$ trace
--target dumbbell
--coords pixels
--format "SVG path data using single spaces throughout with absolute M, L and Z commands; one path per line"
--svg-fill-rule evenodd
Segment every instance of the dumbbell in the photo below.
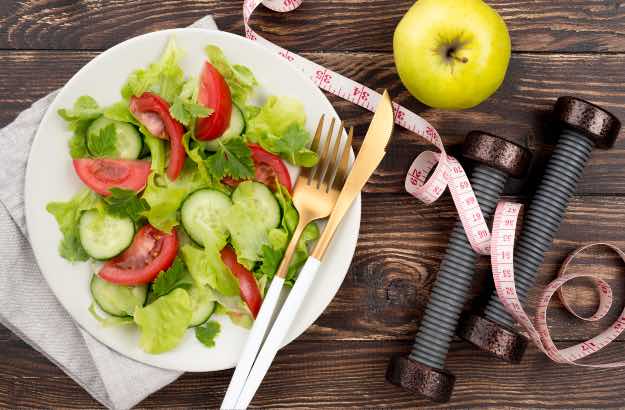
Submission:
M 586 101 L 572 97 L 559 97 L 553 109 L 554 118 L 561 126 L 561 132 L 541 182 L 525 216 L 522 233 L 516 246 L 514 257 L 515 284 L 519 299 L 524 305 L 529 291 L 534 284 L 538 270 L 543 261 L 545 253 L 550 247 L 562 221 L 570 198 L 575 191 L 578 182 L 594 147 L 607 149 L 612 147 L 619 133 L 621 125 L 618 119 L 607 111 Z M 519 363 L 527 345 L 527 339 L 513 330 L 514 321 L 504 308 L 497 295 L 494 291 L 482 316 L 473 313 L 463 320 L 458 330 L 458 335 L 483 350 L 511 363 Z
M 460 315 L 471 288 L 477 256 L 469 242 L 460 220 L 458 220 L 450 237 L 447 250 L 443 260 L 411 352 L 407 357 L 397 356 L 392 359 L 387 370 L 386 377 L 388 381 L 416 394 L 426 397 L 436 402 L 445 402 L 450 399 L 456 377 L 444 368 L 446 358 L 452 338 L 455 333 Z M 470 180 L 479 205 L 486 220 L 490 219 L 498 202 L 508 176 L 521 177 L 527 169 L 531 155 L 527 149 L 497 136 L 482 132 L 475 131 L 468 134 L 463 145 L 463 156 L 477 163 L 472 173 Z

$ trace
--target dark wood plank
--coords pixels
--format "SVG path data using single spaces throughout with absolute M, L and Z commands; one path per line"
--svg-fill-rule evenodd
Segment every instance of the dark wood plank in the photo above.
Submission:
M 513 194 L 526 193 L 535 187 L 554 139 L 547 125 L 548 113 L 558 95 L 571 94 L 586 98 L 609 109 L 621 118 L 625 120 L 625 55 L 596 56 L 592 55 L 514 55 L 508 77 L 502 88 L 489 100 L 474 109 L 459 112 L 428 109 L 420 105 L 411 97 L 398 80 L 390 54 L 326 53 L 307 53 L 307 57 L 366 84 L 389 89 L 399 102 L 418 112 L 438 129 L 448 146 L 460 144 L 468 131 L 475 129 L 482 129 L 502 135 L 518 142 L 527 141 L 536 154 L 534 170 L 526 181 L 512 183 L 506 192 Z M 12 74 L 0 77 L 0 126 L 7 123 L 36 99 L 61 86 L 82 66 L 97 54 L 93 52 L 0 51 L 0 72 Z M 405 173 L 415 155 L 426 148 L 423 140 L 414 134 L 398 128 L 387 157 L 366 188 L 368 192 L 402 193 Z M 622 137 L 612 150 L 596 150 L 577 191 L 583 194 L 625 193 L 625 168 L 621 159 L 625 156 L 625 141 Z M 330 96 L 331 100 L 344 120 L 356 126 L 359 144 L 371 118 L 371 114 L 349 102 Z
M 279 353 L 253 403 L 254 407 L 273 408 L 383 407 L 388 408 L 413 408 L 432 404 L 417 398 L 386 382 L 384 374 L 388 360 L 395 354 L 406 354 L 409 349 L 407 343 L 400 341 L 346 341 L 324 342 L 296 341 Z M 484 406 L 494 407 L 587 408 L 616 408 L 622 405 L 622 390 L 625 386 L 625 369 L 605 371 L 587 370 L 580 372 L 576 367 L 552 365 L 542 354 L 531 348 L 522 363 L 516 366 L 506 365 L 476 351 L 465 343 L 453 343 L 447 366 L 458 378 L 451 402 L 437 408 Z M 0 408 L 57 408 L 94 408 L 99 406 L 89 395 L 45 358 L 20 341 L 0 339 L 0 347 L 5 354 L 0 356 Z M 232 372 L 223 371 L 212 373 L 191 373 L 183 375 L 179 380 L 144 400 L 137 408 L 215 408 L 219 406 Z M 618 342 L 603 355 L 604 360 L 619 360 L 622 356 L 623 342 Z
M 222 29 L 239 34 L 243 32 L 242 26 L 241 1 L 192 0 L 104 2 L 94 1 L 49 0 L 45 1 L 21 0 L 0 2 L 0 48 L 29 49 L 104 49 L 131 37 L 156 30 L 186 26 L 206 14 L 214 14 Z M 267 38 L 295 51 L 391 51 L 394 27 L 415 0 L 378 0 L 374 1 L 352 0 L 308 0 L 296 11 L 285 15 L 260 8 L 255 16 L 254 24 Z M 537 0 L 532 2 L 516 0 L 494 0 L 489 2 L 503 17 L 509 26 L 514 50 L 519 51 L 563 51 L 570 52 L 625 51 L 625 33 L 622 29 L 625 18 L 625 10 L 615 1 L 578 0 L 564 1 Z

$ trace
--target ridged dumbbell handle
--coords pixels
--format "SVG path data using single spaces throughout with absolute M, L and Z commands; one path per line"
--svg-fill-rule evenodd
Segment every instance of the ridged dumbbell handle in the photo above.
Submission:
M 477 255 L 473 250 L 468 240 L 461 222 L 458 220 L 453 231 L 433 289 L 410 355 L 411 359 L 434 368 L 443 369 L 451 341 L 455 333 L 459 317 L 466 301 L 474 274 Z M 493 213 L 504 187 L 507 177 L 504 172 L 484 165 L 478 165 L 473 171 L 470 181 L 484 217 L 489 220 Z
M 547 166 L 544 176 L 525 216 L 523 230 L 515 250 L 514 260 L 515 278 L 515 285 L 521 303 L 525 303 L 528 293 L 534 284 L 538 270 L 544 259 L 544 255 L 550 248 L 564 216 L 568 203 L 576 188 L 578 182 L 590 157 L 594 144 L 589 138 L 572 130 L 564 130 L 559 138 L 552 157 Z M 490 320 L 509 327 L 513 326 L 514 322 L 501 303 L 495 291 L 491 296 L 485 311 L 485 317 Z

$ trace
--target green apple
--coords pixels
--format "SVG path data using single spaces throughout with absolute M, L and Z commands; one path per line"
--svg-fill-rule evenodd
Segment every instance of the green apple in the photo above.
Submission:
M 394 58 L 400 78 L 412 95 L 423 103 L 434 108 L 455 109 L 471 108 L 485 100 L 497 90 L 503 81 L 508 67 L 511 51 L 511 42 L 505 22 L 493 9 L 481 0 L 419 0 L 411 8 L 397 26 L 394 36 Z

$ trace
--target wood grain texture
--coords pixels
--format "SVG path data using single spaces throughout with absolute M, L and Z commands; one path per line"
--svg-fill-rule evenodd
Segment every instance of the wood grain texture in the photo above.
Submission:
M 391 340 L 395 339 L 411 340 L 414 336 L 447 245 L 447 240 L 457 216 L 450 199 L 441 200 L 432 206 L 424 206 L 407 195 L 391 195 L 369 194 L 364 196 L 360 236 L 355 256 L 348 275 L 333 302 L 306 335 L 305 340 Z M 554 278 L 562 261 L 568 253 L 588 242 L 610 241 L 625 249 L 625 232 L 614 227 L 622 226 L 625 219 L 625 197 L 576 197 L 571 202 L 564 222 L 540 270 L 536 292 Z M 584 340 L 597 334 L 616 319 L 625 302 L 625 265 L 610 251 L 599 248 L 582 255 L 571 271 L 592 271 L 600 274 L 613 286 L 616 302 L 609 315 L 601 322 L 587 323 L 577 320 L 566 312 L 557 300 L 553 302 L 549 314 L 553 340 Z M 596 296 L 590 284 L 581 280 L 570 288 L 570 296 L 580 313 L 589 314 L 594 311 Z M 474 297 L 490 293 L 493 279 L 489 277 L 489 262 L 487 258 L 481 258 L 473 292 L 467 305 L 479 305 L 481 300 Z M 532 313 L 538 296 L 534 293 L 529 297 L 528 310 Z
M 548 122 L 548 114 L 558 96 L 571 94 L 587 99 L 608 109 L 625 120 L 625 54 L 608 56 L 551 54 L 547 55 L 514 55 L 509 74 L 502 88 L 488 101 L 471 110 L 453 112 L 430 109 L 419 105 L 398 81 L 391 54 L 335 53 L 306 53 L 305 56 L 334 70 L 378 89 L 388 88 L 397 101 L 420 114 L 437 128 L 453 153 L 459 151 L 452 146 L 462 143 L 465 134 L 474 129 L 482 129 L 528 145 L 535 153 L 535 164 L 528 178 L 523 181 L 512 181 L 506 191 L 511 194 L 530 194 L 541 174 L 556 135 Z M 36 99 L 60 87 L 77 71 L 98 53 L 91 52 L 25 51 L 0 51 L 0 72 L 11 74 L 0 78 L 0 126 L 7 123 Z M 414 134 L 398 127 L 386 158 L 367 185 L 366 192 L 391 193 L 403 192 L 405 173 L 415 155 L 428 147 L 423 140 Z M 578 187 L 578 194 L 625 194 L 625 168 L 622 161 L 625 156 L 625 140 L 621 137 L 612 150 L 595 150 Z M 371 114 L 365 110 L 337 97 L 329 97 L 343 119 L 356 128 L 358 146 L 371 118 Z
M 547 114 L 558 95 L 573 94 L 600 104 L 625 120 L 625 6 L 621 0 L 488 0 L 509 25 L 514 52 L 506 82 L 492 98 L 474 109 L 460 112 L 432 110 L 417 104 L 398 81 L 391 53 L 393 28 L 414 0 L 306 0 L 298 11 L 284 15 L 259 8 L 253 26 L 270 40 L 376 89 L 388 88 L 397 101 L 425 117 L 440 131 L 453 154 L 469 130 L 482 129 L 528 144 L 536 152 L 533 170 L 525 180 L 510 182 L 505 192 L 525 202 L 538 180 L 554 141 Z M 403 176 L 412 158 L 426 147 L 419 137 L 398 129 L 387 157 L 366 188 L 359 245 L 344 284 L 332 303 L 313 326 L 279 355 L 253 405 L 268 408 L 385 407 L 412 408 L 432 405 L 385 383 L 383 375 L 390 356 L 408 351 L 430 293 L 456 215 L 448 197 L 427 208 L 403 193 Z M 0 3 L 0 128 L 38 98 L 59 87 L 100 51 L 136 35 L 162 29 L 187 26 L 207 13 L 214 14 L 221 29 L 242 34 L 241 0 L 21 0 Z M 625 370 L 596 371 L 553 365 L 532 347 L 521 365 L 508 367 L 456 340 L 447 365 L 459 377 L 450 406 L 497 408 L 624 408 Z M 540 272 L 537 289 L 549 282 L 567 253 L 588 241 L 612 241 L 625 249 L 625 170 L 623 163 L 625 143 L 621 137 L 614 150 L 594 152 L 562 226 Z M 99 405 L 63 372 L 0 325 L 0 408 L 95 408 Z M 617 301 L 607 318 L 597 323 L 582 323 L 571 316 L 554 300 L 549 318 L 554 339 L 563 347 L 596 334 L 616 317 L 625 304 L 625 268 L 612 253 L 598 248 L 580 258 L 573 270 L 598 272 L 613 286 Z M 141 403 L 139 408 L 214 408 L 220 404 L 232 371 L 187 375 Z M 358 148 L 372 114 L 330 95 L 341 117 L 357 128 Z M 566 289 L 580 313 L 592 313 L 596 297 L 589 283 L 578 281 Z M 482 257 L 468 305 L 479 305 L 489 292 L 488 261 Z M 623 337 L 600 356 L 605 361 L 622 359 Z M 528 302 L 530 313 L 537 297 L 533 294 Z
M 81 1 L 63 0 L 35 1 L 0 1 L 0 49 L 104 49 L 134 36 L 157 30 L 187 26 L 206 14 L 214 14 L 221 29 L 239 34 L 243 32 L 240 0 L 184 0 L 150 1 L 138 0 L 125 1 L 85 0 Z M 269 39 L 295 51 L 391 51 L 394 27 L 415 0 L 306 0 L 299 9 L 286 15 L 259 8 L 254 18 L 254 27 Z M 508 25 L 515 51 L 559 51 L 570 52 L 625 51 L 625 8 L 620 1 L 585 0 L 554 1 L 550 0 L 495 0 L 487 2 L 500 13 Z
M 252 404 L 253 407 L 270 408 L 403 408 L 430 407 L 431 403 L 417 398 L 386 382 L 383 377 L 389 358 L 396 354 L 406 354 L 410 348 L 407 343 L 400 341 L 346 341 L 338 343 L 299 341 L 290 345 L 280 352 Z M 437 408 L 466 408 L 475 406 L 493 408 L 512 407 L 531 408 L 617 408 L 621 406 L 622 390 L 625 386 L 625 369 L 604 371 L 592 370 L 581 372 L 571 366 L 558 366 L 547 362 L 542 354 L 530 347 L 522 364 L 516 366 L 506 365 L 476 351 L 465 343 L 454 342 L 447 366 L 458 377 L 451 403 Z M 7 353 L 0 356 L 0 408 L 95 408 L 100 406 L 89 395 L 51 363 L 4 329 L 0 328 L 0 349 Z M 227 387 L 232 371 L 210 373 L 189 373 L 139 404 L 138 409 L 171 408 L 218 408 Z M 620 360 L 624 343 L 618 342 L 603 356 L 605 360 Z

